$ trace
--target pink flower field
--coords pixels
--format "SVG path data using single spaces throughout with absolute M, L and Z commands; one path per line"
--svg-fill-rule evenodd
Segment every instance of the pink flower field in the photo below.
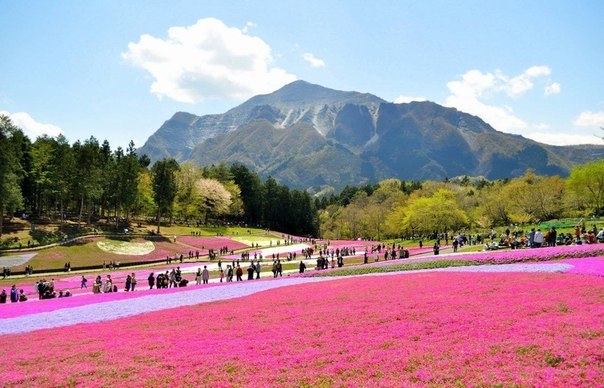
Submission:
M 177 241 L 194 247 L 199 248 L 203 247 L 205 254 L 207 254 L 207 250 L 210 249 L 218 250 L 226 246 L 229 250 L 235 250 L 249 247 L 247 245 L 240 242 L 232 239 L 228 237 L 209 237 L 187 236 L 178 236 Z
M 301 278 L 283 279 L 280 287 L 262 291 L 262 284 L 278 284 L 272 280 L 207 287 L 219 292 L 258 287 L 251 295 L 226 299 L 184 307 L 166 308 L 120 319 L 3 335 L 0 347 L 4 355 L 0 378 L 4 386 L 192 386 L 310 386 L 319 387 L 342 386 L 601 386 L 604 379 L 604 285 L 601 258 L 578 259 L 577 273 L 500 273 L 424 272 L 377 276 L 352 277 L 321 281 Z M 168 295 L 145 294 L 145 303 L 154 304 L 153 296 L 172 298 L 175 307 L 193 291 L 171 290 Z M 285 286 L 291 280 L 310 283 Z M 119 302 L 135 304 L 142 297 Z M 107 308 L 98 303 L 99 312 Z

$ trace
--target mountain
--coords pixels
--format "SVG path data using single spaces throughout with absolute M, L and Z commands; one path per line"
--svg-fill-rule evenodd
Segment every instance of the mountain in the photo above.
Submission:
M 200 165 L 239 162 L 258 172 L 261 177 L 271 176 L 290 187 L 319 190 L 322 186 L 340 189 L 346 185 L 359 185 L 393 177 L 406 180 L 439 180 L 459 176 L 483 176 L 489 179 L 509 178 L 523 175 L 531 167 L 537 174 L 566 176 L 573 165 L 604 157 L 604 147 L 592 145 L 570 146 L 550 146 L 526 138 L 497 131 L 478 117 L 430 102 L 414 102 L 406 104 L 389 103 L 374 95 L 334 90 L 302 81 L 296 81 L 270 94 L 256 96 L 223 114 L 200 116 L 179 112 L 161 126 L 137 152 L 146 154 L 154 161 L 171 156 L 180 162 L 191 160 Z

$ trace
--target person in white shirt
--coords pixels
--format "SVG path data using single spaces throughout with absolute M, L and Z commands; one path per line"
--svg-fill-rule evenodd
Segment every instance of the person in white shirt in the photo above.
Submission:
M 536 248 L 542 247 L 542 246 L 544 242 L 544 237 L 540 229 L 536 229 L 538 230 L 535 233 L 533 243 Z

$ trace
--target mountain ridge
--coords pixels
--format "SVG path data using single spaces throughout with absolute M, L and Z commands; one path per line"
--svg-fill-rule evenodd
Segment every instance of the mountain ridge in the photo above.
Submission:
M 270 94 L 256 96 L 222 114 L 198 116 L 185 112 L 177 112 L 158 129 L 137 152 L 146 154 L 154 161 L 171 156 L 180 162 L 191 160 L 200 165 L 241 162 L 264 177 L 270 176 L 292 187 L 306 189 L 326 186 L 336 188 L 374 182 L 387 178 L 410 180 L 443 179 L 458 176 L 483 176 L 489 179 L 511 178 L 522 175 L 529 168 L 542 175 L 567 175 L 573 165 L 604 157 L 604 146 L 553 146 L 498 131 L 478 117 L 428 101 L 394 104 L 367 93 L 339 91 L 302 81 L 296 81 Z

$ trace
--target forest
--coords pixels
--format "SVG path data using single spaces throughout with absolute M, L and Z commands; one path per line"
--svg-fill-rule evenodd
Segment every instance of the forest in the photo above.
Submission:
M 521 228 L 525 225 L 561 218 L 585 218 L 600 214 L 604 205 L 604 159 L 573 167 L 568 177 L 540 176 L 529 170 L 521 177 L 492 181 L 479 177 L 454 177 L 440 181 L 410 182 L 392 179 L 356 187 L 347 186 L 340 192 L 316 197 L 303 190 L 291 189 L 270 177 L 264 179 L 239 162 L 228 166 L 223 163 L 200 167 L 188 162 L 179 164 L 173 159 L 163 159 L 152 165 L 147 155 L 138 155 L 133 141 L 125 148 L 112 149 L 107 141 L 100 142 L 94 137 L 71 144 L 62 134 L 54 138 L 42 136 L 32 141 L 6 116 L 0 116 L 0 239 L 5 220 L 15 217 L 53 220 L 59 223 L 70 222 L 84 233 L 100 220 L 107 220 L 117 231 L 139 221 L 155 225 L 154 233 L 161 233 L 161 226 L 176 223 L 191 225 L 230 223 L 265 228 L 295 235 L 339 239 L 361 238 L 378 240 L 416 236 L 426 236 L 434 233 L 487 230 L 499 226 Z

